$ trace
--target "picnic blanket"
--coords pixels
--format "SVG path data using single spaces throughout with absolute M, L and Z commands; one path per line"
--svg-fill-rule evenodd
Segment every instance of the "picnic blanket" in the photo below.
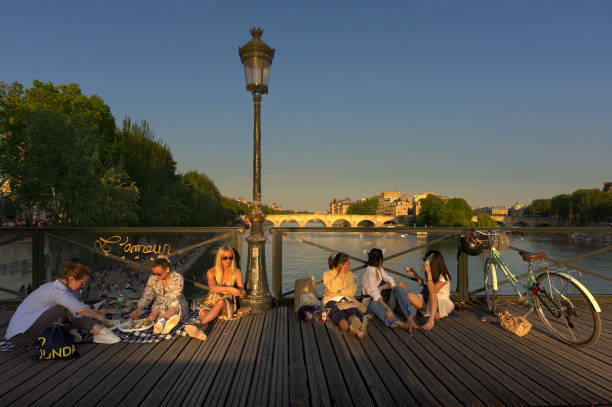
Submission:
M 121 340 L 121 342 L 134 343 L 154 343 L 187 335 L 186 331 L 184 329 L 185 325 L 197 319 L 198 315 L 198 310 L 190 309 L 188 317 L 180 322 L 170 333 L 162 335 L 154 334 L 152 328 L 148 330 L 144 331 L 125 333 L 127 332 L 122 332 L 117 329 L 113 331 Z M 38 346 L 34 346 L 26 348 L 19 347 L 9 340 L 5 338 L 0 338 L 0 352 L 3 352 L 19 350 L 32 350 L 38 348 Z M 83 335 L 81 343 L 93 342 L 93 335 L 89 334 L 87 335 Z M 145 317 L 150 313 L 145 311 L 141 316 Z

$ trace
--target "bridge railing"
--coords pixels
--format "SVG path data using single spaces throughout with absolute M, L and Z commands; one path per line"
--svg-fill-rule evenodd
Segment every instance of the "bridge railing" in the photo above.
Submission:
M 167 255 L 173 267 L 183 267 L 197 261 L 205 249 L 223 243 L 231 245 L 241 254 L 243 228 L 229 227 L 86 227 L 79 228 L 51 227 L 38 228 L 30 227 L 16 227 L 14 228 L 0 228 L 0 292 L 2 298 L 23 298 L 19 286 L 31 285 L 33 290 L 45 282 L 58 277 L 66 260 L 83 262 L 95 272 L 104 269 L 108 271 L 110 276 L 136 271 L 150 273 L 150 262 L 145 261 L 162 254 Z M 198 282 L 190 275 L 186 275 L 186 280 L 199 288 L 207 288 L 204 281 Z
M 456 276 L 453 294 L 456 300 L 467 301 L 484 291 L 484 287 L 470 289 L 469 281 L 474 279 L 470 274 L 469 256 L 459 250 L 458 238 L 473 228 L 447 228 L 443 227 L 413 228 L 404 227 L 386 228 L 319 228 L 283 227 L 269 229 L 272 236 L 272 289 L 276 299 L 280 301 L 292 295 L 294 291 L 285 284 L 285 291 L 283 291 L 283 263 L 284 259 L 283 240 L 290 239 L 328 253 L 327 256 L 347 249 L 340 247 L 329 247 L 316 241 L 317 239 L 305 235 L 320 234 L 338 234 L 347 236 L 351 234 L 391 234 L 404 236 L 410 234 L 428 234 L 428 241 L 416 240 L 414 246 L 384 256 L 384 269 L 401 279 L 408 279 L 407 274 L 389 264 L 390 261 L 417 251 L 422 251 L 444 245 L 448 251 L 449 244 L 458 248 L 454 251 L 457 257 Z M 580 254 L 562 260 L 556 259 L 549 255 L 546 260 L 555 265 L 565 266 L 607 283 L 611 289 L 605 293 L 612 295 L 612 266 L 602 273 L 590 270 L 576 263 L 612 251 L 612 245 L 604 243 L 594 250 L 580 249 Z M 528 228 L 506 227 L 504 228 L 478 228 L 483 231 L 510 232 L 513 236 L 530 235 L 547 235 L 564 236 L 576 234 L 612 235 L 612 228 L 556 228 L 546 227 Z M 353 272 L 366 268 L 367 259 L 350 254 Z M 472 273 L 476 272 L 482 284 L 482 262 L 479 256 L 472 259 Z M 306 270 L 302 276 L 292 275 L 292 279 L 310 277 L 312 270 Z M 518 251 L 526 248 L 517 245 L 511 245 L 509 250 Z M 526 271 L 526 265 L 514 271 L 516 275 L 523 275 L 518 272 Z M 611 266 L 611 261 L 605 259 L 601 260 Z M 316 285 L 321 285 L 323 280 L 319 279 Z M 450 260 L 447 254 L 446 261 L 448 266 Z M 500 285 L 505 285 L 508 281 L 501 281 Z M 355 267 L 353 262 L 360 264 Z

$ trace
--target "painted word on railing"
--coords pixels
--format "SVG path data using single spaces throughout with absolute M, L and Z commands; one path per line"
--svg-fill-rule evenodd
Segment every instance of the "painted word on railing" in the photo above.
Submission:
M 135 244 L 130 242 L 128 236 L 115 235 L 106 238 L 100 237 L 94 242 L 94 247 L 106 254 L 110 254 L 114 247 L 118 247 L 124 254 L 121 258 L 125 258 L 125 254 L 136 255 L 134 259 L 139 259 L 141 254 L 146 256 L 151 254 L 169 256 L 171 255 L 171 247 L 169 243 L 159 244 Z

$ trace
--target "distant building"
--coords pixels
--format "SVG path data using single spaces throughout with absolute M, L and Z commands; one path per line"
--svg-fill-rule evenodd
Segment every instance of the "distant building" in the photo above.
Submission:
M 342 200 L 338 200 L 335 198 L 332 199 L 328 207 L 328 213 L 331 214 L 337 214 L 342 215 L 346 214 L 349 207 L 352 203 L 351 199 L 348 197 L 346 197 Z
M 612 195 L 612 182 L 604 182 L 603 191 L 604 192 L 611 193 Z
M 517 202 L 517 203 L 512 206 L 508 209 L 508 215 L 510 216 L 517 217 L 521 217 L 523 216 L 526 205 L 521 204 Z
M 481 207 L 474 209 L 475 214 L 476 213 L 482 213 L 487 214 L 491 216 L 507 216 L 509 211 L 508 208 L 501 206 L 489 206 L 487 207 Z

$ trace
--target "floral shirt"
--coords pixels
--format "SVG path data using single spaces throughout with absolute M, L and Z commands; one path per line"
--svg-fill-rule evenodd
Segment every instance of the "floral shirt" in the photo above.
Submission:
M 167 311 L 171 306 L 179 307 L 179 302 L 183 296 L 183 291 L 184 281 L 182 275 L 172 271 L 169 275 L 169 281 L 166 287 L 163 286 L 163 282 L 152 275 L 149 278 L 142 297 L 138 302 L 138 307 L 144 308 L 153 302 L 152 309 L 158 309 L 162 311 Z

